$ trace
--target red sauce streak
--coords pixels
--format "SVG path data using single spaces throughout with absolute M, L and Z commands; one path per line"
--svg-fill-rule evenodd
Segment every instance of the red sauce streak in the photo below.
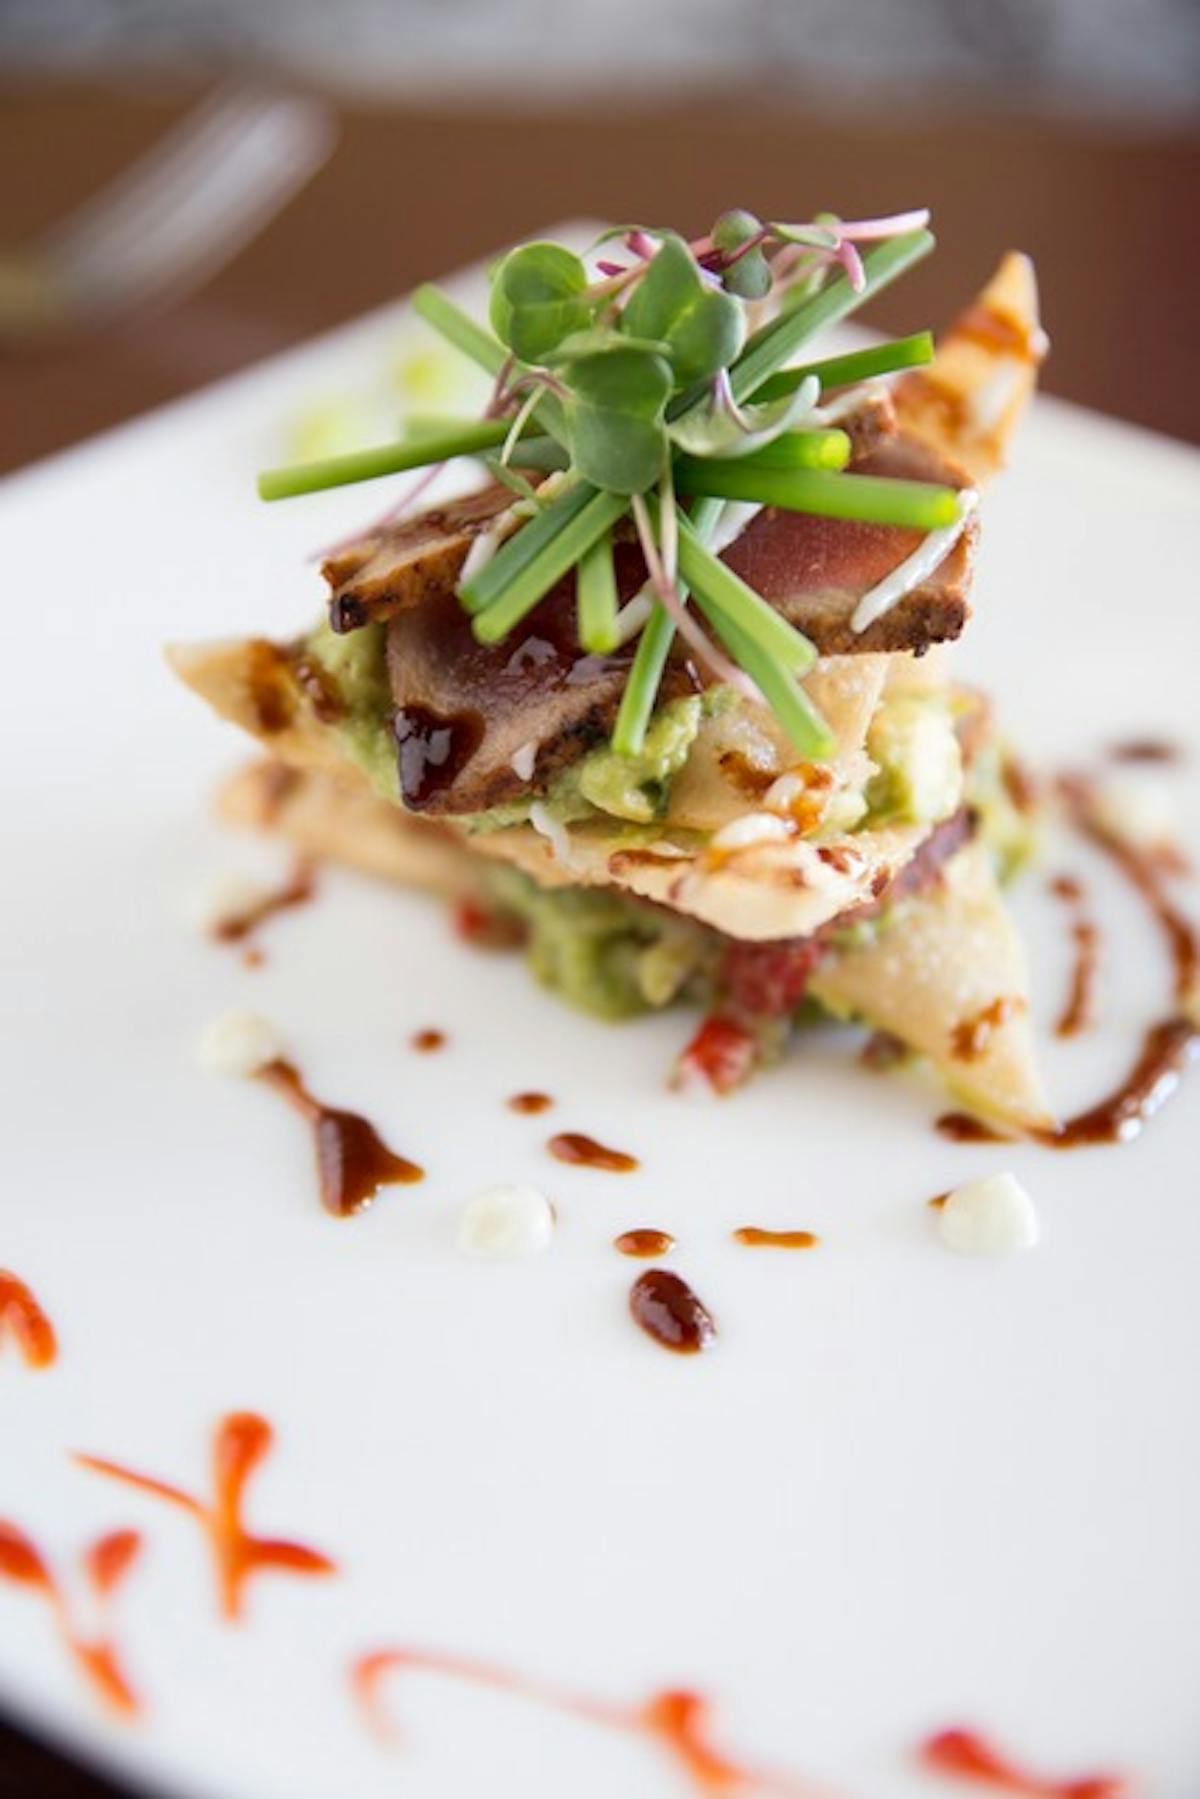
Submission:
M 1080 1035 L 1095 1023 L 1097 1012 L 1097 978 L 1099 970 L 1100 934 L 1098 927 L 1085 910 L 1085 891 L 1082 883 L 1073 876 L 1059 876 L 1050 882 L 1051 890 L 1072 911 L 1071 934 L 1075 952 L 1068 995 L 1055 1026 L 1056 1035 L 1064 1039 Z
M 222 943 L 242 943 L 272 916 L 310 901 L 316 892 L 315 871 L 310 863 L 299 861 L 286 882 L 254 902 L 241 911 L 229 914 L 219 919 L 212 928 L 213 938 Z
M 0 1343 L 6 1331 L 10 1331 L 27 1366 L 34 1369 L 46 1368 L 57 1358 L 57 1339 L 53 1324 L 28 1286 L 13 1273 L 0 1268 Z
M 760 1058 L 760 1043 L 754 1033 L 734 1019 L 714 1014 L 704 1021 L 679 1058 L 674 1084 L 681 1085 L 696 1077 L 704 1081 L 715 1093 L 726 1094 L 740 1086 L 754 1070 Z
M 1023 1001 L 1012 996 L 1001 995 L 955 1026 L 952 1033 L 952 1053 L 956 1059 L 969 1062 L 977 1061 L 986 1053 L 994 1033 L 1011 1020 L 1022 1009 Z
M 1166 764 L 1182 761 L 1183 751 L 1179 745 L 1166 740 L 1149 738 L 1138 738 L 1115 743 L 1109 749 L 1110 759 L 1120 762 Z
M 212 1499 L 207 1502 L 170 1483 L 139 1473 L 115 1462 L 87 1454 L 76 1454 L 75 1460 L 85 1467 L 168 1502 L 192 1516 L 205 1532 L 213 1556 L 221 1614 L 232 1621 L 242 1617 L 246 1582 L 255 1571 L 274 1567 L 305 1576 L 334 1573 L 335 1563 L 321 1552 L 292 1541 L 254 1536 L 245 1528 L 242 1515 L 247 1486 L 273 1446 L 274 1432 L 266 1419 L 252 1413 L 232 1413 L 221 1419 L 214 1437 L 212 1467 Z
M 642 1736 L 671 1754 L 697 1794 L 732 1795 L 753 1791 L 789 1795 L 794 1799 L 817 1799 L 815 1788 L 797 1778 L 765 1772 L 735 1761 L 714 1747 L 710 1739 L 711 1703 L 697 1692 L 669 1689 L 657 1693 L 641 1704 L 625 1705 L 595 1699 L 522 1677 L 494 1665 L 441 1652 L 389 1647 L 363 1655 L 351 1666 L 350 1683 L 368 1728 L 380 1743 L 394 1743 L 398 1735 L 378 1693 L 383 1678 L 398 1671 L 429 1673 L 510 1694 L 603 1727 Z
M 638 1159 L 630 1154 L 604 1145 L 587 1135 L 575 1132 L 563 1132 L 551 1137 L 547 1146 L 551 1154 L 558 1160 L 567 1164 L 581 1166 L 617 1173 L 632 1172 L 639 1167 Z
M 920 1748 L 920 1758 L 930 1770 L 977 1781 L 1025 1799 L 1126 1799 L 1133 1791 L 1126 1778 L 1103 1774 L 1071 1778 L 1049 1778 L 1035 1775 L 1017 1765 L 979 1734 L 963 1728 L 951 1728 L 930 1737 Z
M 355 1112 L 327 1106 L 311 1094 L 295 1066 L 280 1058 L 265 1065 L 255 1076 L 277 1091 L 312 1125 L 317 1159 L 321 1200 L 326 1209 L 337 1216 L 348 1216 L 360 1210 L 373 1199 L 381 1185 L 410 1184 L 423 1179 L 424 1169 L 388 1148 L 369 1121 Z
M 982 1121 L 968 1114 L 960 1112 L 950 1112 L 939 1117 L 935 1122 L 935 1128 L 939 1134 L 955 1142 L 979 1143 L 1005 1141 L 1004 1137 Z
M 639 1259 L 652 1259 L 669 1253 L 675 1246 L 676 1240 L 670 1233 L 656 1228 L 638 1227 L 619 1234 L 613 1241 L 613 1246 L 624 1256 Z
M 413 1034 L 411 1041 L 412 1048 L 419 1053 L 435 1053 L 445 1047 L 447 1040 L 445 1033 L 437 1029 L 423 1029 Z
M 512 1111 L 522 1114 L 540 1114 L 553 1107 L 554 1101 L 549 1095 L 539 1091 L 523 1091 L 510 1097 L 506 1103 Z
M 632 1316 L 642 1329 L 663 1347 L 682 1354 L 695 1354 L 711 1348 L 717 1334 L 715 1322 L 703 1303 L 687 1283 L 678 1276 L 663 1269 L 652 1269 L 639 1276 L 631 1289 L 629 1303 Z
M 80 1625 L 74 1607 L 49 1564 L 31 1538 L 10 1521 L 0 1519 L 0 1578 L 38 1592 L 49 1606 L 69 1655 L 98 1698 L 117 1715 L 131 1718 L 141 1706 L 124 1670 L 109 1622 L 110 1604 L 141 1549 L 141 1536 L 132 1530 L 119 1530 L 100 1537 L 88 1546 L 81 1557 L 84 1576 L 92 1594 L 95 1628 L 89 1631 Z
M 804 1229 L 790 1229 L 776 1230 L 750 1226 L 736 1228 L 732 1234 L 734 1241 L 744 1246 L 792 1249 L 809 1249 L 817 1246 L 821 1241 L 817 1234 Z

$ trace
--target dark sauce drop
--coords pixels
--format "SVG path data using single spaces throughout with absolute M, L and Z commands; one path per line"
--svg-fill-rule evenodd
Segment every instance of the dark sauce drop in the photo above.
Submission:
M 419 1166 L 388 1148 L 368 1120 L 354 1112 L 326 1106 L 311 1094 L 295 1066 L 285 1060 L 275 1060 L 261 1069 L 257 1077 L 276 1090 L 313 1126 L 322 1204 L 336 1216 L 347 1216 L 365 1207 L 383 1185 L 408 1184 L 421 1180 L 425 1172 Z
M 554 1102 L 551 1096 L 543 1092 L 530 1090 L 520 1092 L 510 1097 L 506 1103 L 511 1111 L 521 1114 L 531 1115 L 542 1113 L 552 1108 Z
M 950 1112 L 939 1117 L 935 1122 L 935 1129 L 943 1136 L 953 1141 L 960 1142 L 977 1143 L 1006 1141 L 1004 1137 L 980 1120 L 968 1114 L 960 1112 Z
M 396 710 L 393 727 L 397 747 L 400 788 L 404 803 L 416 811 L 427 805 L 443 790 L 449 787 L 483 740 L 483 718 L 471 709 L 447 717 L 422 706 L 410 704 Z
M 435 1028 L 427 1028 L 415 1032 L 410 1039 L 411 1047 L 419 1053 L 426 1054 L 435 1053 L 445 1047 L 447 1040 L 445 1032 Z
M 808 1249 L 817 1246 L 821 1240 L 817 1234 L 804 1229 L 788 1229 L 776 1230 L 750 1226 L 736 1228 L 732 1234 L 734 1241 L 744 1246 L 792 1249 Z
M 1183 751 L 1179 745 L 1168 740 L 1149 738 L 1136 738 L 1112 744 L 1108 752 L 1111 759 L 1119 762 L 1167 764 L 1183 760 Z
M 624 1256 L 639 1259 L 652 1259 L 669 1253 L 675 1246 L 675 1239 L 669 1232 L 649 1227 L 638 1227 L 619 1234 L 613 1241 L 613 1246 Z
M 695 1354 L 711 1347 L 716 1338 L 715 1322 L 703 1303 L 687 1283 L 678 1276 L 663 1269 L 650 1269 L 637 1278 L 631 1289 L 629 1303 L 632 1316 L 642 1329 L 663 1347 L 682 1354 Z
M 602 1144 L 586 1134 L 574 1132 L 562 1132 L 551 1138 L 547 1146 L 551 1154 L 560 1161 L 571 1165 L 584 1166 L 611 1172 L 631 1172 L 639 1167 L 638 1159 L 627 1153 Z

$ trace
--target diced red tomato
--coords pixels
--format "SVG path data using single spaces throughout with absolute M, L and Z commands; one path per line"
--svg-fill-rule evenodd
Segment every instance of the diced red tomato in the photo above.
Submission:
M 519 947 L 525 939 L 525 929 L 521 921 L 511 915 L 488 908 L 475 897 L 465 896 L 456 901 L 453 912 L 453 924 L 456 934 L 463 940 L 481 949 L 502 949 Z
M 678 1060 L 677 1079 L 680 1083 L 696 1077 L 703 1079 L 716 1093 L 727 1093 L 746 1081 L 761 1057 L 759 1040 L 753 1032 L 735 1019 L 719 1014 L 712 1014 L 703 1023 Z
M 731 942 L 725 952 L 719 976 L 719 986 L 733 1008 L 746 1014 L 784 1015 L 794 1010 L 803 998 L 809 981 L 824 952 L 824 945 L 812 938 L 761 942 Z

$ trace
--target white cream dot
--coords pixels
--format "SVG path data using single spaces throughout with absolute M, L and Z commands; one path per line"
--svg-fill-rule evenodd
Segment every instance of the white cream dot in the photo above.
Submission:
M 238 918 L 251 911 L 274 891 L 260 881 L 239 872 L 226 871 L 211 875 L 198 882 L 192 890 L 183 896 L 182 909 L 186 922 L 198 931 L 212 933 L 228 920 Z
M 989 1257 L 999 1257 L 1032 1247 L 1039 1239 L 1039 1223 L 1032 1200 L 1012 1173 L 1004 1172 L 966 1183 L 948 1194 L 937 1213 L 937 1227 L 943 1242 L 958 1253 Z
M 1091 797 L 1090 812 L 1095 822 L 1114 837 L 1139 848 L 1153 848 L 1171 841 L 1176 834 L 1178 821 L 1174 797 L 1166 784 L 1158 780 L 1129 773 L 1113 774 L 1097 785 Z
M 204 1073 L 234 1077 L 252 1077 L 267 1064 L 279 1058 L 283 1050 L 273 1026 L 259 1015 L 246 1011 L 232 1011 L 214 1018 L 203 1030 L 196 1044 L 196 1063 Z
M 554 1229 L 554 1211 L 548 1199 L 532 1186 L 497 1184 L 474 1195 L 462 1208 L 458 1222 L 458 1244 L 463 1253 L 480 1258 L 515 1259 L 543 1250 L 548 1246 Z

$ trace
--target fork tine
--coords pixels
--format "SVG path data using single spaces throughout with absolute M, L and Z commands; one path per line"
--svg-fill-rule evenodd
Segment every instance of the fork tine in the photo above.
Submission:
M 48 253 L 59 256 L 125 231 L 172 200 L 175 188 L 256 115 L 266 96 L 243 83 L 230 81 L 221 84 L 133 165 L 45 233 L 42 241 Z
M 257 93 L 214 107 L 208 120 L 156 168 L 125 183 L 125 193 L 80 232 L 62 230 L 52 255 L 60 277 L 85 307 L 107 310 L 176 292 L 196 282 L 233 254 L 280 208 L 324 160 L 333 137 L 330 116 L 324 105 L 303 97 Z

